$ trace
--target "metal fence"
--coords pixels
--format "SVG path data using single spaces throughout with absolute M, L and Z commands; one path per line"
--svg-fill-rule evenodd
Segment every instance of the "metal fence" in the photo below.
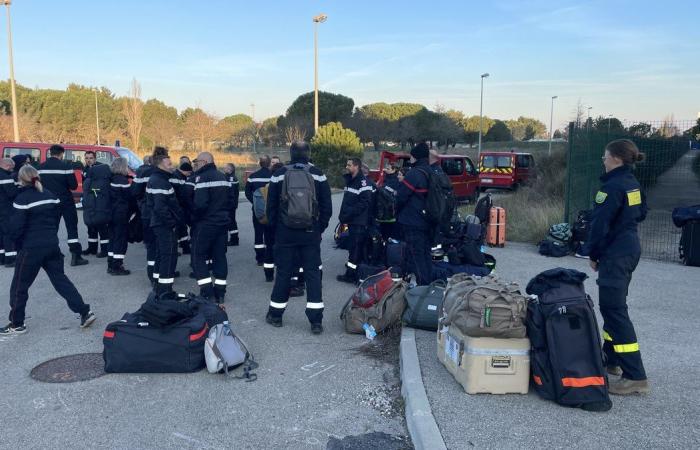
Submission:
M 606 143 L 619 138 L 630 138 L 646 156 L 645 161 L 636 165 L 634 172 L 641 185 L 649 207 L 647 218 L 640 226 L 640 236 L 643 257 L 667 261 L 678 261 L 678 245 L 681 231 L 672 224 L 671 213 L 674 207 L 700 204 L 700 152 L 697 148 L 697 137 L 690 131 L 697 123 L 693 121 L 647 122 L 644 126 L 622 125 L 612 129 L 603 127 L 593 128 L 590 123 L 577 126 L 571 122 L 569 126 L 569 143 L 567 165 L 565 220 L 571 223 L 576 220 L 579 211 L 592 208 L 594 197 L 600 185 L 599 177 L 604 171 L 601 160 Z

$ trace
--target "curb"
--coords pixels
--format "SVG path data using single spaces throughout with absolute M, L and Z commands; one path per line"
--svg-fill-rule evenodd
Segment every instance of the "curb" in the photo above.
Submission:
M 408 430 L 415 448 L 419 450 L 425 449 L 438 450 L 447 449 L 432 412 L 424 387 L 417 351 L 415 337 L 415 330 L 403 327 L 401 335 L 400 348 L 400 367 L 402 386 L 401 390 L 405 403 L 405 416 Z

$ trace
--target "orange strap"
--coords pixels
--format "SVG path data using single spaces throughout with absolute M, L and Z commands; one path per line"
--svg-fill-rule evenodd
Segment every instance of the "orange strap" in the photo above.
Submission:
M 562 382 L 563 386 L 569 387 L 573 387 L 577 388 L 593 386 L 605 386 L 605 381 L 604 377 L 583 377 L 581 378 L 562 378 Z

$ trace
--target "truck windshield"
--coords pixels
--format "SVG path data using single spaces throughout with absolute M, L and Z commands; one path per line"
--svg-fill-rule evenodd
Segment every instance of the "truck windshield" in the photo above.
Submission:
M 505 156 L 484 155 L 482 158 L 482 163 L 481 165 L 485 168 L 511 168 L 511 155 Z
M 129 167 L 131 170 L 135 170 L 139 168 L 143 163 L 141 159 L 136 156 L 132 151 L 126 148 L 121 147 L 116 149 L 120 157 L 122 157 L 126 159 Z

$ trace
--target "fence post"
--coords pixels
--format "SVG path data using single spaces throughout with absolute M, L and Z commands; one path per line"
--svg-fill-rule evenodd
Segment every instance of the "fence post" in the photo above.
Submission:
M 565 216 L 563 222 L 565 223 L 569 223 L 570 206 L 571 188 L 572 166 L 572 160 L 573 146 L 575 137 L 574 132 L 574 123 L 570 122 L 568 126 L 568 143 L 567 166 L 566 184 L 565 213 L 564 211 Z

